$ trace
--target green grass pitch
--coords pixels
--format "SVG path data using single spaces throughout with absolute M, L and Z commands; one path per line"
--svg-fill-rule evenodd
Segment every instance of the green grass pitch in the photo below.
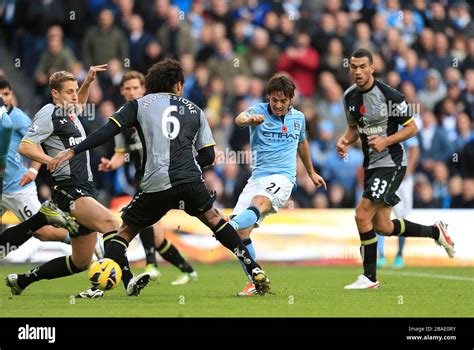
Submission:
M 212 265 L 194 264 L 199 276 L 199 282 L 183 286 L 171 286 L 170 282 L 176 277 L 178 270 L 169 265 L 160 265 L 162 275 L 160 283 L 151 282 L 139 297 L 126 297 L 122 285 L 107 293 L 103 299 L 89 300 L 74 299 L 70 296 L 89 287 L 86 273 L 60 279 L 35 283 L 25 290 L 21 296 L 12 296 L 3 281 L 8 273 L 21 273 L 32 267 L 24 265 L 0 265 L 0 277 L 2 281 L 0 288 L 0 317 L 470 317 L 474 316 L 474 270 L 470 268 L 406 268 L 402 270 L 380 270 L 378 276 L 382 288 L 375 290 L 343 290 L 344 285 L 352 283 L 361 271 L 359 267 L 300 266 L 263 264 L 272 282 L 272 295 L 237 298 L 236 293 L 246 284 L 239 263 L 222 263 Z M 142 269 L 133 268 L 136 274 Z

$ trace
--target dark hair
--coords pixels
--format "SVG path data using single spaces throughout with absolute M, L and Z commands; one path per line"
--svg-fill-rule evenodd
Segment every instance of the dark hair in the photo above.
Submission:
M 144 86 L 145 84 L 145 78 L 143 74 L 137 71 L 133 71 L 133 70 L 124 74 L 120 83 L 120 87 L 123 87 L 124 83 L 127 81 L 135 79 L 138 79 L 141 85 Z
M 292 80 L 286 76 L 282 74 L 274 74 L 267 83 L 265 91 L 265 95 L 270 95 L 274 92 L 282 92 L 286 97 L 290 98 L 290 99 L 294 97 L 294 92 L 296 87 Z
M 184 83 L 184 75 L 183 70 L 179 62 L 175 60 L 171 59 L 166 59 L 153 65 L 148 69 L 147 74 L 145 78 L 145 86 L 148 93 L 153 93 L 164 92 L 173 93 L 173 87 L 179 82 Z
M 369 50 L 363 48 L 359 48 L 352 53 L 351 57 L 358 58 L 367 57 L 371 65 L 373 63 L 373 59 L 372 54 Z
M 0 76 L 0 89 L 9 88 L 7 89 L 11 90 L 11 86 L 10 83 L 5 76 L 1 75 Z

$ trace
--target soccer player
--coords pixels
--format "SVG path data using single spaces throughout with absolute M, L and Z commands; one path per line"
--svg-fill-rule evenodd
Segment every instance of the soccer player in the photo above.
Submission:
M 45 279 L 52 279 L 71 275 L 85 270 L 89 267 L 96 242 L 97 231 L 104 233 L 104 238 L 117 233 L 118 223 L 110 211 L 99 203 L 96 199 L 96 191 L 90 166 L 89 153 L 85 152 L 57 168 L 53 173 L 54 184 L 53 191 L 53 201 L 64 211 L 69 211 L 79 221 L 79 226 L 77 236 L 71 237 L 72 255 L 54 259 L 24 274 L 8 274 L 6 281 L 13 295 L 19 295 L 32 283 Z M 85 81 L 79 90 L 76 77 L 69 72 L 61 71 L 52 74 L 49 81 L 53 102 L 46 105 L 37 113 L 29 130 L 23 139 L 19 147 L 19 153 L 35 161 L 46 164 L 58 153 L 70 147 L 81 143 L 86 137 L 84 129 L 78 117 L 82 112 L 87 101 L 90 85 L 98 73 L 106 70 L 107 65 L 91 66 Z M 149 275 L 128 280 L 126 286 L 127 295 L 136 295 L 139 290 L 138 284 Z M 86 297 L 94 298 L 95 294 Z
M 196 281 L 198 277 L 197 273 L 193 268 L 181 255 L 176 247 L 164 237 L 162 225 L 158 222 L 153 225 L 146 228 L 139 233 L 142 242 L 146 253 L 146 261 L 147 265 L 145 271 L 150 274 L 151 280 L 157 280 L 161 276 L 156 259 L 155 252 L 158 251 L 162 258 L 180 269 L 182 273 L 171 285 L 181 285 Z M 111 159 L 102 158 L 98 169 L 105 172 L 115 170 L 122 166 L 126 160 L 126 155 L 128 155 L 135 165 L 136 173 L 135 180 L 137 189 L 143 176 L 142 170 L 143 148 L 139 137 L 138 132 L 135 128 L 130 128 L 115 136 L 115 153 Z M 140 98 L 145 94 L 145 79 L 144 75 L 136 71 L 129 71 L 123 77 L 120 86 L 121 95 L 128 101 Z
M 2 202 L 0 206 L 1 211 L 0 216 L 8 209 L 10 210 L 23 222 L 41 210 L 41 204 L 38 200 L 36 186 L 34 181 L 38 173 L 41 163 L 33 162 L 28 170 L 24 165 L 24 158 L 17 151 L 19 145 L 21 140 L 26 134 L 31 123 L 30 118 L 20 109 L 12 104 L 13 93 L 9 81 L 4 77 L 0 75 L 0 93 L 3 99 L 5 109 L 13 124 L 13 132 L 7 158 L 7 165 L 3 181 L 3 185 Z M 8 244 L 12 247 L 19 247 L 31 237 L 32 231 L 25 230 L 24 226 L 16 226 L 4 231 L 0 238 L 0 245 L 5 246 Z M 69 234 L 67 230 L 63 228 L 56 228 L 51 225 L 47 225 L 40 228 L 33 233 L 35 237 L 43 241 L 58 241 L 69 243 Z M 43 213 L 48 213 L 43 206 Z
M 197 217 L 212 230 L 216 239 L 243 261 L 255 284 L 257 292 L 262 295 L 269 292 L 270 282 L 265 273 L 253 259 L 233 227 L 213 209 L 214 196 L 207 190 L 200 169 L 213 163 L 215 157 L 214 148 L 215 143 L 206 116 L 198 107 L 188 100 L 182 98 L 184 81 L 183 70 L 178 61 L 167 59 L 153 65 L 148 71 L 145 81 L 147 93 L 144 97 L 127 102 L 112 116 L 107 124 L 94 132 L 80 144 L 61 152 L 48 165 L 48 169 L 55 171 L 62 162 L 82 156 L 83 152 L 104 143 L 123 129 L 135 127 L 138 131 L 144 150 L 144 175 L 140 184 L 140 189 L 122 215 L 123 223 L 117 235 L 107 244 L 105 255 L 116 261 L 121 267 L 129 265 L 126 254 L 129 242 L 135 237 L 137 233 L 159 221 L 171 209 L 181 209 L 190 215 Z M 125 272 L 121 279 L 131 278 Z M 193 153 L 193 148 L 197 149 L 197 157 Z M 144 280 L 143 287 L 148 282 Z
M 364 155 L 364 190 L 362 198 L 356 208 L 355 218 L 361 241 L 361 250 L 364 272 L 355 282 L 345 287 L 347 289 L 358 289 L 379 288 L 379 283 L 376 276 L 377 242 L 376 232 L 384 236 L 425 237 L 432 238 L 445 249 L 450 258 L 454 258 L 454 244 L 448 234 L 446 224 L 440 220 L 430 227 L 399 218 L 390 221 L 391 210 L 400 200 L 396 193 L 406 172 L 406 154 L 399 143 L 417 134 L 417 127 L 402 93 L 376 80 L 373 75 L 375 69 L 371 52 L 365 49 L 357 49 L 351 56 L 349 69 L 350 75 L 355 84 L 346 90 L 343 98 L 348 126 L 346 132 L 338 141 L 336 146 L 338 154 L 342 157 L 346 155 L 348 147 L 361 138 Z M 404 129 L 398 130 L 399 125 Z
M 0 194 L 3 194 L 3 178 L 7 160 L 7 156 L 10 144 L 13 131 L 13 124 L 10 118 L 4 105 L 3 97 L 0 92 L 0 155 Z
M 267 103 L 260 103 L 251 107 L 237 116 L 235 122 L 239 127 L 250 126 L 250 141 L 253 158 L 253 165 L 252 174 L 239 198 L 237 203 L 230 217 L 232 226 L 236 229 L 254 259 L 256 259 L 256 254 L 250 236 L 253 229 L 261 224 L 265 217 L 272 213 L 275 213 L 286 204 L 296 183 L 296 162 L 298 153 L 310 178 L 317 187 L 326 186 L 324 179 L 314 171 L 311 159 L 309 147 L 305 133 L 305 118 L 303 114 L 291 106 L 295 90 L 295 84 L 284 75 L 276 74 L 267 82 L 266 91 Z M 244 290 L 238 293 L 239 296 L 250 296 L 255 294 L 255 287 L 251 279 Z
M 407 157 L 408 155 L 406 174 L 396 194 L 400 197 L 400 202 L 392 208 L 396 217 L 403 218 L 407 218 L 409 215 L 413 207 L 413 202 L 414 180 L 413 174 L 417 166 L 420 152 L 418 139 L 416 137 L 412 137 L 402 142 L 402 146 L 407 152 Z M 404 264 L 403 253 L 406 237 L 400 236 L 398 239 L 398 252 L 392 264 L 392 268 L 396 269 L 403 268 Z M 377 243 L 378 251 L 379 255 L 377 261 L 377 267 L 385 267 L 387 263 L 384 252 L 384 243 L 385 237 L 380 235 L 377 238 L 378 242 Z

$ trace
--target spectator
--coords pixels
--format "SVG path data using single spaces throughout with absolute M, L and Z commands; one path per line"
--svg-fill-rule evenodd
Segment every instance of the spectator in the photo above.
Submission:
M 450 178 L 448 187 L 449 193 L 450 202 L 449 205 L 450 208 L 463 208 L 463 197 L 462 193 L 463 187 L 463 179 L 459 176 L 457 175 Z
M 474 36 L 465 39 L 466 41 L 466 56 L 461 65 L 461 70 L 464 74 L 469 69 L 473 70 L 474 68 Z
M 400 71 L 400 76 L 402 81 L 409 81 L 413 83 L 417 91 L 421 90 L 423 87 L 425 79 L 426 79 L 427 71 L 419 65 L 418 57 L 415 51 L 410 49 L 406 53 L 404 58 L 405 62 L 405 68 Z
M 54 27 L 51 27 L 47 39 L 47 50 L 42 53 L 38 64 L 34 73 L 38 87 L 38 90 L 43 97 L 44 100 L 49 100 L 49 76 L 56 71 L 69 70 L 72 66 L 76 59 L 71 49 L 64 47 L 62 35 L 57 35 L 54 31 Z
M 315 91 L 315 81 L 314 76 L 319 66 L 319 55 L 317 51 L 310 46 L 311 37 L 306 33 L 302 32 L 297 35 L 296 41 L 296 45 L 286 49 L 280 57 L 277 66 L 277 70 L 285 71 L 289 73 L 294 80 L 300 94 L 304 97 L 310 97 L 314 95 Z
M 422 122 L 422 126 L 417 135 L 420 146 L 420 161 L 421 169 L 427 173 L 431 173 L 433 169 L 435 161 L 447 161 L 451 154 L 451 148 L 448 142 L 445 134 L 443 128 L 437 125 L 436 119 L 433 113 L 425 110 L 421 115 Z
M 473 129 L 471 125 L 472 123 L 470 117 L 465 113 L 458 113 L 456 119 L 457 137 L 455 141 L 455 152 L 461 151 L 463 147 L 474 139 L 474 133 Z
M 441 203 L 434 198 L 433 193 L 433 189 L 431 184 L 427 179 L 425 180 L 416 182 L 415 185 L 414 202 L 413 207 L 416 208 L 432 209 L 433 208 L 441 208 Z
M 267 81 L 274 72 L 274 68 L 277 62 L 279 53 L 278 48 L 269 42 L 269 36 L 267 30 L 260 28 L 256 28 L 253 33 L 252 43 L 247 52 L 246 57 L 251 70 L 252 76 Z
M 449 208 L 450 204 L 450 201 L 448 185 L 449 173 L 447 166 L 444 162 L 435 162 L 433 170 L 433 196 L 436 201 L 440 203 L 442 208 Z
M 420 100 L 423 104 L 429 111 L 433 111 L 436 103 L 443 99 L 446 93 L 446 88 L 442 83 L 442 79 L 441 75 L 437 70 L 433 69 L 429 69 L 425 81 L 424 88 L 420 91 L 418 95 Z
M 468 115 L 470 116 L 471 120 L 474 120 L 474 69 L 469 69 L 465 71 L 465 88 L 463 91 L 461 95 L 468 103 L 469 108 L 469 112 Z
M 209 59 L 208 65 L 211 75 L 219 76 L 224 82 L 225 90 L 230 92 L 232 88 L 232 79 L 238 74 L 242 74 L 246 76 L 250 76 L 250 70 L 246 60 L 241 56 L 234 53 L 230 40 L 224 39 L 217 44 L 217 51 L 215 55 Z
M 123 63 L 125 59 L 129 57 L 129 51 L 127 39 L 120 29 L 114 26 L 114 16 L 111 10 L 107 9 L 102 9 L 99 14 L 99 19 L 98 26 L 93 27 L 87 31 L 82 45 L 84 62 L 87 67 L 93 65 L 102 64 L 108 62 L 112 59 L 119 59 Z
M 442 74 L 444 74 L 446 69 L 452 65 L 454 61 L 453 58 L 449 52 L 449 47 L 448 40 L 446 34 L 442 33 L 436 33 L 435 36 L 435 48 L 434 53 L 427 56 L 427 60 L 430 66 L 438 70 Z
M 157 33 L 156 33 L 165 55 L 177 59 L 184 53 L 189 53 L 194 54 L 196 50 L 195 42 L 191 35 L 190 25 L 185 21 L 184 14 L 176 7 L 170 7 L 168 14 L 167 21 L 164 25 L 161 26 Z
M 148 44 L 152 39 L 152 35 L 144 31 L 144 24 L 142 18 L 138 15 L 132 15 L 128 21 L 128 28 L 129 32 L 128 36 L 128 40 L 130 51 L 130 67 L 132 67 L 136 70 L 140 72 L 145 72 L 149 66 L 146 57 L 146 48 Z

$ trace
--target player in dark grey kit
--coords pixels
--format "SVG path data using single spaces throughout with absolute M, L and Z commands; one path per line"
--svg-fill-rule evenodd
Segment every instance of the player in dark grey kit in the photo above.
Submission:
M 197 273 L 189 263 L 181 255 L 178 249 L 164 237 L 164 230 L 160 222 L 158 222 L 139 233 L 146 255 L 146 266 L 145 270 L 150 276 L 151 280 L 158 280 L 161 276 L 156 259 L 155 253 L 158 252 L 162 258 L 181 270 L 181 274 L 171 285 L 180 285 L 196 281 L 198 277 Z M 126 163 L 126 154 L 134 164 L 136 169 L 135 178 L 136 188 L 139 188 L 140 181 L 142 176 L 142 170 L 143 148 L 137 131 L 134 127 L 123 131 L 115 137 L 115 152 L 111 159 L 101 158 L 100 171 L 109 171 L 117 169 Z M 122 78 L 120 85 L 120 92 L 127 102 L 144 96 L 145 92 L 145 76 L 139 72 L 135 71 L 128 71 Z
M 61 210 L 70 212 L 77 220 L 80 225 L 76 236 L 71 236 L 72 255 L 56 258 L 24 274 L 11 274 L 7 276 L 6 282 L 13 295 L 19 295 L 31 284 L 40 280 L 57 278 L 81 272 L 89 267 L 96 242 L 97 231 L 103 232 L 105 236 L 115 234 L 118 228 L 118 223 L 110 211 L 99 203 L 95 198 L 96 192 L 91 171 L 88 151 L 57 168 L 53 175 L 54 182 L 53 193 L 53 200 Z M 62 151 L 76 145 L 80 144 L 86 136 L 79 118 L 87 101 L 90 85 L 95 78 L 97 73 L 106 70 L 107 65 L 91 66 L 89 73 L 79 90 L 75 75 L 62 70 L 51 75 L 49 83 L 53 102 L 44 106 L 36 115 L 28 132 L 24 137 L 19 147 L 19 153 L 35 161 L 45 164 Z M 45 223 L 40 214 L 36 214 L 21 226 L 25 228 L 25 223 L 30 226 Z M 127 295 L 135 295 L 137 288 L 134 287 L 141 282 L 138 277 L 127 287 Z M 95 294 L 86 297 L 95 298 Z
M 355 282 L 345 287 L 347 289 L 356 289 L 379 288 L 379 283 L 376 278 L 377 240 L 375 232 L 385 236 L 395 235 L 409 237 L 430 237 L 443 247 L 452 259 L 454 255 L 454 245 L 447 232 L 447 225 L 440 220 L 432 226 L 425 226 L 410 222 L 401 218 L 390 220 L 391 208 L 401 200 L 395 193 L 399 187 L 405 174 L 407 162 L 405 152 L 400 143 L 416 134 L 417 128 L 403 95 L 398 91 L 383 83 L 376 80 L 373 75 L 375 69 L 371 53 L 364 49 L 358 49 L 352 54 L 350 64 L 350 74 L 355 84 L 345 91 L 343 99 L 348 125 L 345 135 L 338 140 L 336 148 L 341 158 L 346 155 L 347 147 L 357 141 L 360 137 L 364 154 L 364 188 L 363 197 L 357 206 L 355 218 L 361 241 L 361 251 L 364 269 L 364 274 L 359 276 Z M 397 131 L 400 124 L 404 129 Z
M 114 260 L 122 267 L 128 265 L 126 253 L 129 243 L 138 232 L 160 220 L 171 209 L 182 209 L 190 215 L 197 217 L 212 230 L 217 240 L 236 255 L 245 265 L 254 282 L 259 294 L 266 294 L 270 288 L 270 282 L 265 273 L 253 259 L 233 227 L 213 209 L 214 198 L 207 189 L 202 178 L 201 168 L 212 163 L 215 157 L 214 148 L 215 143 L 205 114 L 196 105 L 182 97 L 184 80 L 183 70 L 177 61 L 167 59 L 154 65 L 149 69 L 145 82 L 147 93 L 144 97 L 128 102 L 115 113 L 107 124 L 93 133 L 80 144 L 58 154 L 48 165 L 49 171 L 55 171 L 62 162 L 69 160 L 87 150 L 106 142 L 124 129 L 135 127 L 138 131 L 143 148 L 143 177 L 140 184 L 140 189 L 122 215 L 123 223 L 117 235 L 109 241 L 105 249 L 105 256 Z M 124 283 L 130 277 L 123 274 Z M 197 156 L 194 156 L 193 149 L 197 150 Z

